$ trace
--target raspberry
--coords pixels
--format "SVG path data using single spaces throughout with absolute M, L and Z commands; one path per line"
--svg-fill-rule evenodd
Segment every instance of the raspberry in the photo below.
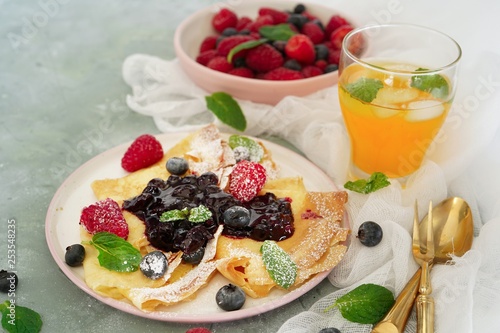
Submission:
M 236 35 L 228 37 L 227 37 L 222 40 L 218 45 L 217 48 L 218 55 L 226 57 L 233 48 L 238 45 L 245 42 L 252 40 L 254 40 L 254 38 L 248 35 Z M 247 50 L 243 50 L 239 52 L 233 57 L 233 59 L 235 58 L 244 56 Z
M 326 36 L 330 36 L 332 32 L 338 28 L 343 25 L 349 24 L 344 18 L 338 15 L 335 15 L 331 17 L 326 26 L 325 29 Z
M 207 66 L 208 62 L 218 55 L 216 50 L 214 49 L 212 50 L 208 50 L 201 53 L 197 56 L 196 61 L 197 62 L 205 66 Z
M 262 15 L 258 17 L 257 18 L 254 22 L 249 25 L 249 29 L 253 32 L 258 32 L 261 27 L 268 25 L 273 25 L 273 23 L 274 21 L 272 16 L 270 15 Z
M 222 56 L 216 56 L 208 62 L 207 67 L 212 69 L 218 71 L 226 73 L 233 69 L 233 65 L 227 62 L 227 61 L 226 57 Z
M 226 8 L 222 8 L 217 14 L 215 14 L 212 20 L 212 25 L 216 31 L 220 32 L 221 33 L 227 28 L 232 27 L 236 27 L 236 25 L 238 21 L 237 15 L 232 11 Z
M 313 43 L 313 44 L 317 44 L 322 43 L 325 37 L 325 34 L 322 28 L 317 24 L 313 22 L 308 22 L 303 25 L 302 30 L 302 34 L 303 34 L 309 37 Z
M 323 71 L 324 71 L 326 67 L 328 64 L 326 60 L 318 60 L 313 64 L 317 67 Z
M 268 44 L 262 44 L 255 48 L 249 50 L 247 54 L 246 60 L 246 64 L 249 68 L 259 72 L 266 72 L 279 67 L 283 65 L 284 61 L 282 54 L 272 46 Z
M 135 140 L 126 151 L 121 161 L 121 165 L 127 172 L 133 172 L 143 168 L 148 167 L 159 161 L 163 158 L 163 151 L 161 143 L 153 136 L 148 134 L 144 134 L 135 139 Z
M 301 79 L 305 77 L 301 74 L 301 72 L 293 70 L 283 67 L 279 67 L 275 69 L 264 74 L 262 78 L 266 80 L 274 80 L 278 81 L 291 80 Z
M 331 33 L 330 38 L 332 45 L 335 49 L 341 49 L 343 39 L 344 39 L 345 35 L 350 32 L 354 28 L 350 25 L 344 25 L 336 29 Z
M 129 232 L 128 225 L 123 216 L 121 208 L 114 200 L 109 198 L 97 202 L 83 209 L 80 218 L 80 223 L 91 235 L 99 232 L 109 232 L 125 239 L 128 237 Z
M 323 71 L 319 68 L 315 66 L 309 65 L 310 66 L 305 66 L 301 71 L 305 79 L 306 78 L 317 76 L 323 74 Z
M 261 7 L 258 12 L 259 16 L 268 15 L 272 17 L 274 26 L 275 25 L 285 23 L 287 22 L 289 16 L 290 15 L 285 12 L 277 10 L 272 8 L 266 7 Z
M 253 21 L 249 17 L 245 16 L 239 18 L 237 24 L 236 23 L 236 28 L 238 31 L 242 31 L 244 29 L 248 29 L 249 23 L 250 25 Z
M 227 73 L 229 74 L 242 77 L 249 78 L 253 78 L 254 76 L 253 72 L 249 69 L 244 67 L 239 67 L 231 70 Z
M 187 330 L 186 333 L 212 333 L 209 329 L 202 327 L 198 327 L 196 328 L 192 328 Z
M 244 160 L 237 163 L 231 173 L 229 183 L 229 191 L 234 197 L 242 202 L 247 202 L 251 200 L 260 192 L 266 181 L 266 170 L 261 164 Z
M 341 52 L 341 50 L 331 50 L 329 51 L 328 62 L 330 64 L 339 64 Z
M 295 59 L 302 63 L 308 64 L 312 64 L 314 61 L 316 56 L 313 42 L 311 40 L 309 37 L 303 34 L 298 34 L 293 36 L 289 39 L 287 44 L 285 48 L 285 51 L 288 57 Z
M 202 42 L 200 45 L 199 53 L 202 53 L 208 50 L 212 50 L 216 48 L 217 38 L 216 36 L 207 36 Z

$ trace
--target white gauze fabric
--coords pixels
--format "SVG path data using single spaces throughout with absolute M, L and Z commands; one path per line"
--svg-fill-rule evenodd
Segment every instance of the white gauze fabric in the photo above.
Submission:
M 336 327 L 343 332 L 371 332 L 371 326 L 351 323 L 344 319 L 337 309 L 323 312 L 339 297 L 361 284 L 374 283 L 385 286 L 397 296 L 418 267 L 411 255 L 411 237 L 414 201 L 418 200 L 420 217 L 425 216 L 430 199 L 435 205 L 450 195 L 462 196 L 470 205 L 473 213 L 475 237 L 472 250 L 462 257 L 453 258 L 453 265 L 437 265 L 433 268 L 431 276 L 436 307 L 436 333 L 500 332 L 500 321 L 496 319 L 500 311 L 500 184 L 500 131 L 500 53 L 478 48 L 476 36 L 465 37 L 463 24 L 458 25 L 454 15 L 447 20 L 440 16 L 427 15 L 425 9 L 439 4 L 426 0 L 422 2 L 400 4 L 404 9 L 390 17 L 393 21 L 410 22 L 431 26 L 451 34 L 455 31 L 464 50 L 458 91 L 447 121 L 429 150 L 428 157 L 420 170 L 410 177 L 404 190 L 396 180 L 388 187 L 368 195 L 349 192 L 348 212 L 350 226 L 353 231 L 349 248 L 343 260 L 329 275 L 330 282 L 339 289 L 321 299 L 309 309 L 287 320 L 278 332 L 315 333 L 325 327 Z M 274 107 L 242 100 L 238 101 L 245 114 L 248 124 L 245 134 L 254 136 L 271 135 L 285 139 L 303 152 L 341 187 L 346 180 L 349 157 L 349 142 L 339 108 L 336 86 L 303 98 L 288 96 Z M 128 57 L 123 63 L 123 78 L 133 91 L 127 98 L 127 103 L 132 110 L 153 118 L 159 130 L 164 132 L 191 131 L 214 121 L 225 133 L 234 131 L 219 122 L 206 108 L 204 98 L 208 94 L 193 84 L 183 72 L 176 59 L 168 61 L 148 55 L 136 54 Z M 358 18 L 357 24 L 374 23 L 381 11 L 391 7 L 384 0 L 366 1 L 362 4 L 345 1 L 330 1 L 333 7 L 344 8 L 344 12 Z M 363 247 L 354 236 L 360 224 L 368 220 L 377 221 L 385 231 L 382 242 L 374 248 Z M 470 14 L 477 9 L 477 4 L 447 0 L 438 5 L 446 9 L 454 6 Z M 416 332 L 414 311 L 407 326 L 406 332 Z M 496 11 L 483 8 L 478 19 L 487 15 Z

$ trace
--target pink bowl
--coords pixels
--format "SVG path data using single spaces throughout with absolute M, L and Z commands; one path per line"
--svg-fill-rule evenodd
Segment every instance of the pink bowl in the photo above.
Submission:
M 195 61 L 200 44 L 205 37 L 216 33 L 210 24 L 214 14 L 224 7 L 231 9 L 239 16 L 246 15 L 253 19 L 258 16 L 258 8 L 263 7 L 268 7 L 285 10 L 292 10 L 296 3 L 288 1 L 235 1 L 231 6 L 231 2 L 216 4 L 196 12 L 184 20 L 175 31 L 174 44 L 176 55 L 182 68 L 195 84 L 210 93 L 221 91 L 225 92 L 236 98 L 261 103 L 275 105 L 286 96 L 290 95 L 297 96 L 305 96 L 336 84 L 338 79 L 337 71 L 310 78 L 290 81 L 269 81 L 239 77 L 213 70 L 200 64 Z M 306 6 L 309 12 L 317 17 L 326 25 L 331 16 L 340 13 L 331 8 L 315 4 L 307 3 Z

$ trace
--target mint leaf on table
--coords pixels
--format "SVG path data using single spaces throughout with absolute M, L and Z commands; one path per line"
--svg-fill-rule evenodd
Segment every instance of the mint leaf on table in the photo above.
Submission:
M 274 41 L 288 41 L 292 36 L 296 34 L 291 28 L 289 24 L 285 23 L 281 24 L 271 26 L 269 25 L 264 26 L 259 29 L 259 34 L 265 38 Z
M 137 270 L 142 259 L 142 256 L 138 249 L 137 249 L 124 239 L 112 233 L 106 232 L 99 232 L 94 235 L 91 241 L 85 243 L 93 246 L 99 251 L 98 260 L 101 266 L 113 271 L 122 272 L 132 272 Z
M 337 306 L 343 317 L 349 321 L 364 324 L 374 324 L 380 321 L 392 307 L 395 301 L 392 292 L 386 288 L 382 286 L 374 284 L 363 284 L 352 290 L 348 293 L 337 299 L 333 305 L 325 309 L 326 312 Z
M 259 39 L 257 40 L 251 40 L 237 45 L 230 50 L 227 56 L 227 61 L 228 63 L 232 63 L 232 58 L 233 60 L 234 55 L 243 50 L 250 49 L 254 48 L 267 42 L 269 40 L 267 39 Z
M 262 254 L 262 259 L 267 271 L 274 282 L 279 286 L 285 289 L 287 289 L 294 284 L 297 274 L 297 267 L 287 252 L 286 252 L 274 241 L 267 240 L 263 242 L 260 250 Z
M 347 84 L 345 88 L 349 94 L 351 94 L 355 98 L 368 103 L 372 102 L 375 99 L 378 92 L 383 86 L 383 83 L 377 79 L 361 77 L 354 82 Z
M 386 175 L 380 172 L 375 172 L 367 179 L 359 179 L 355 181 L 349 181 L 344 184 L 344 188 L 356 192 L 364 194 L 368 194 L 390 185 L 390 181 Z
M 40 314 L 33 310 L 26 307 L 19 306 L 12 302 L 8 300 L 1 304 L 0 305 L 0 312 L 2 315 L 2 319 L 1 323 L 4 330 L 10 333 L 36 333 L 40 332 L 43 323 Z
M 214 114 L 219 120 L 227 125 L 232 127 L 240 131 L 244 131 L 247 125 L 245 117 L 241 108 L 236 100 L 230 95 L 224 92 L 216 92 L 211 95 L 205 97 L 207 108 L 214 113 Z
M 432 94 L 436 98 L 441 99 L 445 99 L 449 94 L 449 85 L 447 80 L 442 76 L 438 74 L 434 74 L 430 75 L 418 75 L 412 76 L 410 86 L 418 89 Z M 420 68 L 416 71 L 424 71 L 425 69 Z

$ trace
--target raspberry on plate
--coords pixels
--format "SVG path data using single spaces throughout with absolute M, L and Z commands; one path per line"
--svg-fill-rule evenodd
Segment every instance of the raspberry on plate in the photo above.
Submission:
M 83 209 L 80 218 L 80 223 L 91 235 L 99 232 L 110 232 L 122 238 L 126 239 L 129 233 L 129 229 L 120 207 L 117 202 L 109 198 L 99 201 Z
M 252 49 L 248 50 L 246 58 L 246 64 L 249 68 L 258 72 L 266 72 L 282 66 L 284 62 L 284 58 L 280 52 L 269 44 L 263 44 Z
M 298 34 L 291 37 L 285 47 L 285 51 L 288 57 L 295 59 L 302 63 L 307 64 L 311 64 L 315 61 L 316 55 L 314 45 L 310 38 L 303 34 Z
M 279 67 L 275 69 L 264 74 L 262 78 L 266 80 L 284 81 L 289 80 L 293 80 L 300 79 L 304 78 L 303 74 L 299 71 L 298 71 L 283 67 Z
M 263 187 L 266 181 L 266 169 L 259 163 L 244 160 L 237 163 L 230 175 L 229 184 L 229 193 L 242 202 L 247 202 L 253 199 L 260 191 Z
M 226 8 L 222 8 L 217 14 L 215 14 L 212 20 L 212 25 L 216 31 L 220 32 L 221 33 L 227 28 L 235 28 L 238 22 L 238 18 L 236 14 L 232 11 Z
M 143 168 L 148 167 L 159 161 L 163 158 L 163 149 L 161 143 L 153 136 L 148 134 L 144 134 L 135 139 L 135 140 L 127 150 L 121 160 L 121 164 L 124 169 L 129 172 L 133 172 Z

